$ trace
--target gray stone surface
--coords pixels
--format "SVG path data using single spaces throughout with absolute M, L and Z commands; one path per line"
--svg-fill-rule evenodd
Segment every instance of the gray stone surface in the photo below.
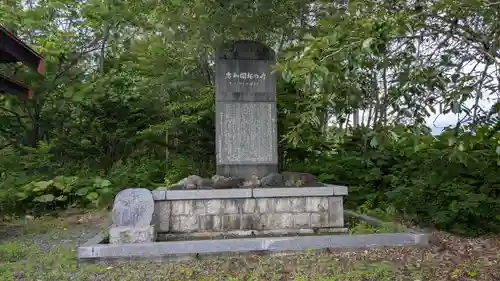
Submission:
M 200 224 L 200 230 L 204 231 L 202 232 L 209 231 L 214 231 L 219 230 L 221 226 L 219 225 L 221 224 L 220 220 L 220 216 L 211 215 L 207 215 L 205 216 L 199 216 Z
M 261 182 L 258 176 L 256 175 L 252 175 L 251 179 L 244 182 L 243 186 L 247 188 L 257 188 L 261 186 Z
M 274 213 L 275 212 L 279 213 L 286 212 L 292 212 L 292 206 L 291 201 L 289 197 L 286 197 L 282 198 L 273 198 Z
M 276 164 L 265 164 L 261 163 L 259 164 L 217 164 L 217 171 L 223 174 L 230 174 L 241 175 L 245 178 L 251 178 L 255 175 L 260 176 L 271 173 L 277 171 L 277 167 Z
M 325 186 L 332 187 L 334 190 L 334 195 L 339 196 L 344 196 L 348 195 L 348 187 L 346 186 L 332 185 L 328 184 L 324 184 Z
M 227 214 L 237 214 L 241 213 L 241 210 L 244 204 L 244 201 L 239 200 L 235 200 L 227 199 L 229 200 L 224 200 L 225 205 L 224 208 L 224 213 Z
M 419 233 L 420 234 L 406 233 L 394 233 L 388 234 L 346 235 L 332 235 L 297 237 L 261 238 L 251 238 L 211 240 L 198 240 L 151 243 L 131 244 L 115 245 L 111 244 L 107 245 L 94 245 L 91 250 L 87 247 L 80 247 L 78 250 L 78 256 L 79 260 L 94 259 L 130 258 L 132 257 L 153 258 L 171 256 L 236 253 L 240 253 L 260 251 L 271 252 L 299 251 L 329 249 L 347 249 L 345 250 L 372 248 L 407 246 L 428 246 L 429 234 Z
M 226 238 L 237 238 L 267 236 L 273 235 L 278 236 L 291 235 L 289 236 L 318 234 L 339 233 L 348 233 L 348 228 L 324 228 L 320 229 L 302 228 L 281 229 L 275 230 L 258 230 L 247 228 L 243 228 L 243 230 L 215 231 L 209 231 L 190 233 L 163 233 L 159 234 L 159 238 L 163 241 L 171 241 L 201 239 L 215 239 L 223 237 Z
M 179 215 L 196 215 L 195 211 L 197 210 L 197 203 L 195 203 L 199 200 L 178 200 L 174 201 L 171 201 L 172 209 L 172 214 L 176 216 Z
M 281 187 L 285 186 L 282 175 L 278 173 L 272 173 L 266 176 L 261 179 L 261 183 L 262 187 Z
M 97 255 L 94 255 L 94 247 L 98 247 L 97 242 L 96 245 L 92 246 L 81 246 L 77 248 L 77 255 L 78 259 L 83 260 L 81 259 L 98 258 L 104 258 Z
M 192 232 L 196 231 L 200 229 L 200 221 L 199 216 L 193 215 L 187 215 L 189 216 L 184 216 L 178 217 L 179 223 L 179 229 L 172 229 L 173 231 L 186 232 Z
M 318 213 L 311 213 L 311 227 L 327 227 L 329 226 L 328 221 L 328 214 L 325 212 L 322 212 Z
M 274 51 L 261 43 L 249 41 L 238 41 L 233 44 L 219 47 L 216 54 L 216 148 L 217 174 L 225 176 L 241 177 L 248 181 L 254 176 L 261 178 L 278 170 L 276 100 L 276 79 L 271 70 L 271 66 L 275 61 Z
M 205 199 L 216 199 L 239 198 L 252 198 L 252 189 L 237 189 L 217 190 L 166 190 L 166 200 L 185 200 L 198 199 L 196 200 Z
M 142 227 L 149 226 L 153 223 L 154 209 L 154 200 L 151 191 L 141 188 L 132 188 L 123 190 L 116 195 L 112 212 L 112 226 L 117 227 L 123 226 L 130 227 Z
M 90 248 L 95 245 L 100 244 L 105 240 L 104 237 L 106 237 L 102 234 L 104 233 L 100 233 L 91 238 L 89 240 L 82 244 L 80 248 L 87 248 L 87 250 L 90 246 Z
M 158 219 L 157 221 L 157 225 L 158 231 L 164 231 L 166 232 L 170 230 L 170 221 L 171 217 L 172 205 L 170 201 L 159 201 L 155 202 L 155 213 Z
M 326 197 L 307 197 L 306 200 L 306 212 L 324 212 L 328 211 L 329 206 L 328 205 L 328 198 Z
M 138 188 L 133 188 L 120 191 L 115 198 L 112 214 L 112 224 L 109 231 L 110 237 L 110 243 L 117 244 L 151 242 L 155 240 L 155 226 L 156 222 L 155 209 L 155 204 L 152 192 L 146 189 Z
M 225 177 L 220 175 L 216 175 L 212 177 L 212 184 L 214 189 L 223 189 L 240 188 L 245 187 L 244 184 L 245 180 L 242 178 L 235 177 L 237 178 Z
M 267 177 L 261 179 L 263 187 L 256 188 L 254 187 L 248 187 L 252 192 L 250 197 L 258 198 L 265 197 L 283 197 L 306 196 L 328 196 L 332 195 L 339 196 L 346 196 L 348 193 L 348 188 L 343 186 L 324 184 L 324 187 L 289 187 L 270 185 L 276 183 L 276 174 L 279 179 L 279 174 L 275 173 Z M 215 191 L 210 189 L 204 189 L 186 192 L 186 199 L 188 195 L 190 199 L 197 199 L 196 196 L 200 196 L 199 199 L 206 199 L 208 195 L 211 198 L 218 198 L 215 196 L 226 196 L 223 194 L 230 194 L 229 197 L 219 197 L 222 198 L 234 198 L 238 197 L 241 189 L 248 190 L 244 188 L 237 189 L 233 188 L 219 191 Z M 161 189 L 152 190 L 152 194 L 155 201 L 162 200 L 175 200 L 184 199 L 181 194 L 184 194 L 185 190 L 165 190 Z M 243 179 L 237 179 L 226 178 L 217 175 L 213 177 L 214 189 L 227 188 L 235 185 L 237 186 L 243 184 Z M 170 192 L 172 196 L 167 199 L 167 192 Z
M 207 188 L 212 186 L 212 180 L 208 179 L 205 179 L 197 175 L 191 175 L 183 179 L 174 185 L 175 186 L 182 186 L 184 190 L 185 189 L 196 189 Z
M 333 197 L 318 196 L 312 197 L 250 198 L 242 199 L 238 198 L 161 201 L 156 202 L 156 211 L 159 216 L 159 232 L 173 231 L 177 232 L 216 231 L 222 227 L 226 230 L 241 230 L 245 229 L 266 230 L 273 230 L 285 228 L 319 227 L 336 228 L 344 227 L 342 197 Z
M 299 213 L 293 215 L 293 224 L 294 228 L 308 228 L 312 225 L 310 225 L 310 220 L 311 214 L 309 213 Z
M 277 141 L 274 137 L 276 134 L 276 108 L 274 103 L 252 102 L 245 103 L 237 102 L 219 102 L 215 108 L 218 113 L 216 121 L 222 131 L 217 142 L 218 147 L 217 152 L 218 164 L 252 164 L 256 163 L 271 164 L 277 162 L 277 155 L 273 153 L 277 145 Z M 235 176 L 242 176 L 246 178 L 247 175 L 232 175 Z
M 153 199 L 156 201 L 165 200 L 166 198 L 166 191 L 164 190 L 155 190 L 151 191 L 152 193 Z
M 292 197 L 291 199 L 290 197 L 291 210 L 294 212 L 300 213 L 301 212 L 305 212 L 306 206 L 306 197 Z
M 120 244 L 139 243 L 154 242 L 155 240 L 156 234 L 154 226 L 150 225 L 151 226 L 142 226 L 128 227 L 124 226 L 118 227 L 111 227 L 109 230 L 109 236 L 110 244 Z
M 206 204 L 207 208 L 207 214 L 210 215 L 218 215 L 224 212 L 224 204 L 223 200 L 217 199 L 211 199 L 213 200 L 208 200 Z
M 257 207 L 256 200 L 254 199 L 250 199 L 248 200 L 244 200 L 243 205 L 243 213 L 248 214 L 254 214 L 256 211 L 256 205 Z
M 296 187 L 314 187 L 323 186 L 323 184 L 317 182 L 317 180 L 315 176 L 309 173 L 297 172 L 284 172 L 282 173 L 281 173 L 284 183 L 285 186 Z
M 343 201 L 343 197 L 329 197 L 328 200 L 328 224 L 332 226 L 344 226 L 344 218 Z
M 253 198 L 262 198 L 283 197 L 302 197 L 307 196 L 305 197 L 318 196 L 332 196 L 334 191 L 334 187 L 291 187 L 287 188 L 257 188 L 253 189 Z

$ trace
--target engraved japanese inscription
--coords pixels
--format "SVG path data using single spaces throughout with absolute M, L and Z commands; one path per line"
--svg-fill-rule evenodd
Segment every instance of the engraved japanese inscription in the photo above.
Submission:
M 270 61 L 239 60 L 231 59 L 233 60 L 219 60 L 216 66 L 216 75 L 217 73 L 216 85 L 218 94 L 234 92 L 246 92 L 250 93 L 255 92 L 275 92 L 274 88 L 275 86 L 275 80 L 270 70 Z
M 154 201 L 150 191 L 142 188 L 132 188 L 130 189 L 122 190 L 115 198 L 112 214 L 113 226 L 149 226 L 151 222 L 154 210 Z
M 238 85 L 245 85 L 254 86 L 258 85 L 260 81 L 266 80 L 267 76 L 266 73 L 251 73 L 245 72 L 239 73 L 235 72 L 231 73 L 232 72 L 226 72 L 225 77 L 226 80 L 228 80 L 229 85 L 237 84 Z
M 275 108 L 273 103 L 268 103 L 261 102 L 257 103 L 224 103 L 219 106 L 217 120 L 221 133 L 217 141 L 217 159 L 219 164 L 265 163 L 275 163 L 276 161 L 274 152 L 276 145 L 274 136 L 276 132 Z

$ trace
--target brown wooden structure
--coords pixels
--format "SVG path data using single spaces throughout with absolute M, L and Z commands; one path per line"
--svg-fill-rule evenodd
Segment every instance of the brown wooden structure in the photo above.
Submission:
M 41 75 L 45 75 L 45 64 L 42 56 L 35 51 L 13 34 L 0 25 L 0 63 L 12 63 L 21 62 L 36 71 Z M 32 99 L 32 90 L 25 85 L 6 76 L 0 74 L 0 93 L 7 93 L 15 95 L 21 98 L 25 98 Z

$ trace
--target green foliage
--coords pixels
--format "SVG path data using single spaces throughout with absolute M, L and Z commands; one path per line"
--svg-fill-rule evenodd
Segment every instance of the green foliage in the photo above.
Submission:
M 70 177 L 58 176 L 48 181 L 34 181 L 20 188 L 16 194 L 17 199 L 20 203 L 24 204 L 26 209 L 39 210 L 43 211 L 76 206 L 85 207 L 89 205 L 98 207 L 101 199 L 109 196 L 113 190 L 110 181 L 99 177 L 95 177 L 91 179 L 84 179 L 74 176 Z
M 349 225 L 349 232 L 352 234 L 361 234 L 384 233 L 393 233 L 404 232 L 404 227 L 397 222 L 398 215 L 397 211 L 394 207 L 390 205 L 383 209 L 378 208 L 374 207 L 368 202 L 365 203 L 357 208 L 357 212 L 364 215 L 379 219 L 383 223 L 375 227 L 371 225 L 367 222 L 355 217 L 349 217 L 348 221 Z
M 457 135 L 452 131 L 448 131 L 431 141 L 423 141 L 416 146 L 406 142 L 407 149 L 398 146 L 400 153 L 397 163 L 391 169 L 392 173 L 391 190 L 386 191 L 387 200 L 391 201 L 397 209 L 401 210 L 420 223 L 429 223 L 455 232 L 473 234 L 480 234 L 491 231 L 496 232 L 500 231 L 500 219 L 497 214 L 500 210 L 500 180 L 497 175 L 499 156 L 496 151 L 500 135 L 497 131 L 489 138 L 491 131 L 486 128 L 479 128 L 474 135 L 465 133 Z M 404 141 L 399 145 L 405 145 Z
M 354 226 L 349 228 L 349 233 L 354 234 L 370 234 L 377 233 L 377 229 L 372 227 L 372 226 L 365 222 L 359 222 Z
M 366 222 L 362 221 L 363 222 L 359 222 L 352 227 L 349 228 L 349 233 L 352 234 L 365 234 L 386 233 L 396 233 L 403 232 L 404 228 L 396 223 L 390 222 L 384 222 L 381 226 L 375 227 L 372 226 Z
M 164 180 L 164 184 L 167 186 L 174 184 L 178 182 L 182 179 L 188 176 L 193 172 L 192 168 L 196 165 L 195 161 L 190 161 L 190 159 L 183 157 L 179 155 L 171 155 L 167 164 L 167 170 L 165 174 Z
M 347 202 L 348 208 L 360 208 L 360 212 L 385 220 L 392 221 L 399 213 L 404 219 L 411 220 L 422 225 L 432 226 L 461 234 L 474 235 L 500 231 L 500 218 L 497 214 L 500 210 L 500 180 L 497 175 L 500 156 L 497 152 L 499 133 L 487 126 L 478 128 L 474 134 L 466 133 L 463 129 L 447 131 L 438 136 L 432 136 L 407 127 L 386 128 L 375 133 L 348 136 L 331 156 L 323 156 L 318 163 L 301 163 L 299 167 L 315 173 L 329 182 L 346 184 L 350 186 Z M 374 137 L 379 140 L 375 146 L 371 141 Z
M 165 166 L 164 161 L 152 158 L 152 157 L 145 156 L 142 158 L 137 159 L 119 160 L 113 164 L 106 176 L 113 184 L 113 191 L 116 192 L 129 187 L 138 187 L 151 188 L 158 183 L 162 183 L 165 170 Z
M 359 213 L 373 217 L 381 220 L 387 222 L 393 222 L 397 221 L 398 215 L 397 211 L 394 207 L 389 205 L 384 209 L 377 208 L 371 205 L 369 201 L 364 204 L 358 207 L 357 210 Z

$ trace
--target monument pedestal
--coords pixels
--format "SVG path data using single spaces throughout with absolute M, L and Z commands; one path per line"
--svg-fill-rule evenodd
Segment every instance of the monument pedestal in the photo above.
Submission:
M 155 228 L 152 224 L 151 226 L 133 227 L 128 226 L 116 227 L 111 227 L 109 231 L 109 239 L 110 244 L 120 244 L 137 243 L 141 243 L 154 242 L 156 239 L 156 233 Z
M 217 174 L 222 175 L 234 177 L 239 177 L 249 180 L 254 174 L 260 179 L 265 177 L 270 174 L 278 172 L 278 165 L 274 164 L 217 164 Z

